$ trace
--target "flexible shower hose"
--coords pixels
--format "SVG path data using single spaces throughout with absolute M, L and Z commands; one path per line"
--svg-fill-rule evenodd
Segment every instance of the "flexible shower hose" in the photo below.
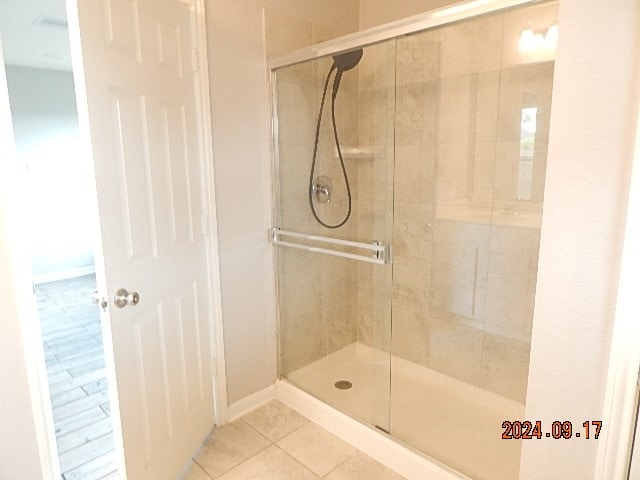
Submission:
M 352 209 L 352 200 L 350 186 L 348 177 L 340 145 L 335 114 L 335 105 L 337 93 L 337 89 L 334 89 L 332 96 L 331 113 L 333 129 L 336 147 L 343 175 L 345 181 L 348 199 L 348 211 L 345 218 L 339 223 L 334 225 L 327 224 L 320 219 L 315 209 L 313 201 L 313 181 L 317 157 L 320 131 L 322 118 L 329 82 L 332 74 L 337 68 L 334 64 L 330 69 L 325 82 L 318 118 L 316 132 L 312 162 L 310 174 L 308 196 L 311 210 L 316 220 L 322 225 L 327 228 L 336 229 L 342 226 L 349 220 Z

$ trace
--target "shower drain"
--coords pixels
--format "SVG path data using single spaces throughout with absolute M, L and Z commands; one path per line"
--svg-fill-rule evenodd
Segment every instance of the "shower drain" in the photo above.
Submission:
M 344 390 L 350 389 L 352 387 L 352 383 L 349 381 L 345 380 L 342 380 L 338 381 L 334 384 L 337 389 Z

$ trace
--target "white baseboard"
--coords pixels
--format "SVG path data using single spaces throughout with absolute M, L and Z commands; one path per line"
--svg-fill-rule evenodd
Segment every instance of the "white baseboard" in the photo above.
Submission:
M 253 411 L 263 406 L 276 397 L 275 385 L 272 385 L 264 389 L 248 396 L 228 406 L 227 413 L 227 422 L 232 422 Z
M 34 285 L 38 285 L 57 281 L 79 277 L 95 273 L 95 266 L 86 266 L 59 272 L 54 272 L 34 275 L 32 280 Z
M 394 440 L 368 426 L 363 424 L 288 383 L 284 381 L 277 381 L 276 386 L 276 395 L 280 401 L 386 466 L 410 480 L 459 480 L 468 478 L 435 461 L 426 458 L 413 452 Z

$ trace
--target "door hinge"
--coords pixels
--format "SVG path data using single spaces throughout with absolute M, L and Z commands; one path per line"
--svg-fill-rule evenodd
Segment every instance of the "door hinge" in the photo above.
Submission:
M 198 49 L 194 48 L 193 50 L 192 48 L 192 70 L 195 72 L 199 71 L 199 54 Z
M 99 306 L 104 312 L 106 312 L 108 307 L 108 301 L 107 297 L 103 296 L 101 296 L 97 290 L 93 292 L 91 299 L 92 303 Z

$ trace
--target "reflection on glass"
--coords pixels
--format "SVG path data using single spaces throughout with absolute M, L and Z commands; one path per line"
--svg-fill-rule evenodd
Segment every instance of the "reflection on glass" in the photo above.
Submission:
M 520 158 L 518 172 L 518 177 L 517 196 L 518 200 L 530 201 L 532 194 L 533 170 L 535 141 L 537 126 L 537 107 L 526 107 L 522 108 L 521 123 L 520 148 Z
M 310 235 L 370 244 L 375 241 L 387 244 L 392 242 L 393 203 L 395 78 L 395 39 L 368 47 L 354 58 L 337 55 L 277 69 L 275 86 L 278 125 L 277 152 L 278 172 L 276 225 L 284 230 Z M 389 431 L 391 307 L 390 301 L 391 265 L 377 265 L 329 255 L 279 247 L 278 251 L 281 375 L 290 382 L 337 408 L 373 426 Z M 309 199 L 310 177 L 317 182 L 319 195 Z M 309 246 L 327 247 L 309 239 Z M 345 71 L 336 72 L 336 65 Z M 338 152 L 336 135 L 341 146 Z

